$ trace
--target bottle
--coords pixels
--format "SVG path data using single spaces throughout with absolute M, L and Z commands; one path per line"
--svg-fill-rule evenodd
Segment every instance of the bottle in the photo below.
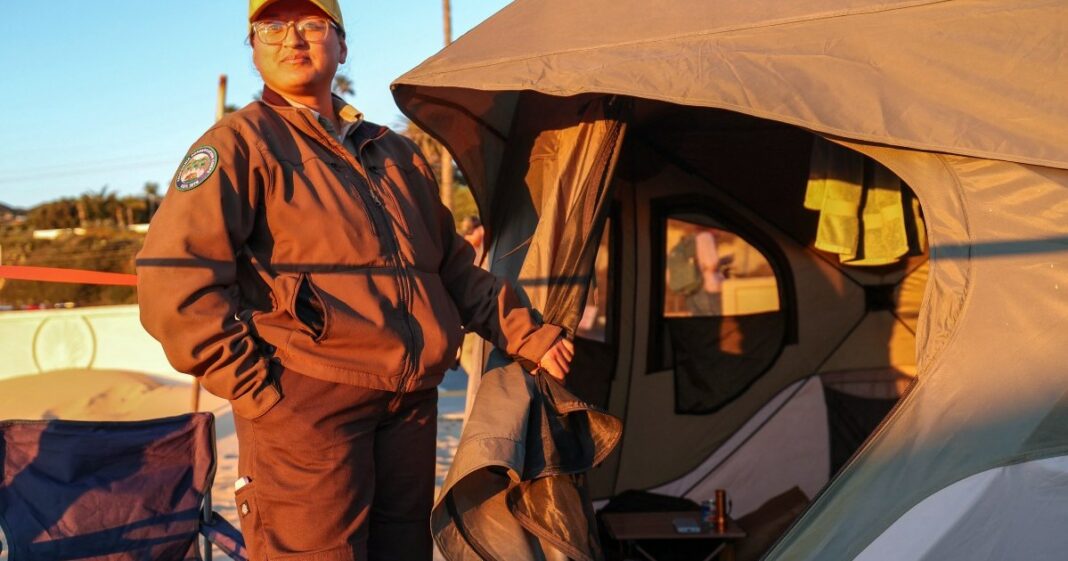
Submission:
M 717 532 L 722 533 L 726 531 L 727 525 L 727 518 L 731 509 L 731 505 L 726 496 L 726 491 L 718 488 L 715 492 L 715 499 L 713 507 L 715 512 L 714 517 L 714 525 Z
M 714 500 L 709 499 L 701 502 L 700 507 L 700 521 L 703 528 L 708 529 L 715 526 L 716 512 Z

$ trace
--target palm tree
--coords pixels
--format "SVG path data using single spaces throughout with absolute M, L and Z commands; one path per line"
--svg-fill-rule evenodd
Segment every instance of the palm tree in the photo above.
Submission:
M 353 83 L 346 75 L 338 73 L 335 77 L 333 87 L 334 92 L 340 96 L 354 95 L 355 91 Z
M 442 148 L 440 144 L 425 131 L 409 120 L 405 119 L 401 124 L 400 130 L 400 134 L 408 138 L 413 141 L 436 172 L 440 172 L 439 165 Z

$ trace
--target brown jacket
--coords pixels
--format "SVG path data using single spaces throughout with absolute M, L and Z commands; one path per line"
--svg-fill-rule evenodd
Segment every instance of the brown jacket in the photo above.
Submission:
M 201 159 L 201 168 L 182 166 L 156 214 L 137 262 L 141 322 L 159 340 L 175 369 L 201 377 L 206 390 L 232 401 L 235 412 L 249 419 L 264 414 L 280 397 L 268 366 L 272 357 L 294 370 L 322 379 L 382 390 L 406 392 L 435 386 L 454 361 L 464 328 L 478 333 L 514 357 L 535 363 L 561 333 L 559 327 L 541 324 L 507 283 L 473 265 L 473 250 L 455 231 L 450 213 L 440 202 L 433 173 L 410 141 L 385 128 L 364 121 L 355 132 L 359 158 L 353 156 L 320 126 L 309 110 L 293 107 L 268 89 L 263 98 L 220 120 L 189 151 Z

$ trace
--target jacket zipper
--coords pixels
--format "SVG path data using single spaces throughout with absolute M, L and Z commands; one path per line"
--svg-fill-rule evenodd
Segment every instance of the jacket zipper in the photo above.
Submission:
M 358 186 L 354 189 L 371 216 L 371 206 L 375 209 L 371 220 L 373 229 L 377 230 L 375 217 L 382 220 L 384 231 L 379 237 L 380 241 L 388 238 L 390 247 L 388 252 L 398 289 L 398 296 L 405 313 L 405 322 L 409 343 L 406 347 L 406 363 L 402 369 L 397 391 L 389 406 L 390 410 L 395 411 L 403 396 L 410 390 L 409 386 L 417 370 L 417 359 L 412 352 L 415 338 L 415 330 L 412 324 L 411 301 L 413 297 L 413 291 L 400 248 L 399 240 L 388 212 L 381 198 L 377 192 L 377 187 L 369 170 L 363 165 L 362 154 L 364 148 L 376 138 L 364 139 L 357 148 L 354 159 L 358 165 L 353 165 L 350 159 L 354 157 L 335 139 L 324 132 L 316 131 L 328 139 L 328 146 L 350 166 L 356 174 L 365 180 L 367 185 L 367 193 L 374 205 L 369 206 Z
M 364 148 L 371 140 L 365 140 L 357 149 L 357 159 L 364 172 L 364 176 L 368 184 L 368 191 L 373 201 L 386 222 L 392 249 L 391 254 L 398 287 L 399 299 L 404 308 L 405 314 L 404 320 L 410 344 L 406 348 L 407 363 L 402 371 L 401 379 L 394 397 L 390 403 L 390 410 L 396 411 L 403 396 L 410 390 L 409 386 L 417 370 L 417 359 L 411 351 L 415 341 L 415 330 L 412 324 L 412 314 L 411 305 L 414 290 L 411 284 L 405 260 L 400 250 L 399 238 L 383 202 L 377 191 L 377 185 L 372 178 L 373 173 L 363 164 L 362 153 Z

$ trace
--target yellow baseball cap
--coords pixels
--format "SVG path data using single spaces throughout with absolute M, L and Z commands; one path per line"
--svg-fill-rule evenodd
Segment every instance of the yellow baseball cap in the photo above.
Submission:
M 321 9 L 324 12 L 336 23 L 339 28 L 344 29 L 344 24 L 338 0 L 306 0 Z M 271 4 L 275 3 L 278 0 L 249 0 L 249 23 L 253 22 L 264 9 Z

